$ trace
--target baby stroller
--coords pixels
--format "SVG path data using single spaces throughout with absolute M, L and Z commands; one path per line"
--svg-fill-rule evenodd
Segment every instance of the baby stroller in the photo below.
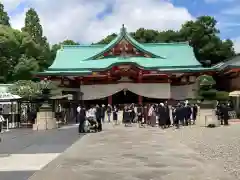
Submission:
M 85 133 L 96 132 L 98 131 L 98 124 L 94 117 L 87 117 L 85 121 L 84 120 L 83 129 Z

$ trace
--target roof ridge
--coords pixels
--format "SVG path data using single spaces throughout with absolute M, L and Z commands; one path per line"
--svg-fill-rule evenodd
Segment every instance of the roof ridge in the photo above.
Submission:
M 153 43 L 140 43 L 143 45 L 189 45 L 189 42 L 185 41 L 187 42 L 182 41 L 184 42 L 173 42 L 167 43 L 163 42 Z

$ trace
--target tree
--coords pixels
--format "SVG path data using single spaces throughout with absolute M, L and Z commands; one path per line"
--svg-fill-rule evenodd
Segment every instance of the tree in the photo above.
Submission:
M 48 44 L 47 39 L 44 35 L 43 37 L 43 29 L 41 24 L 40 23 L 40 19 L 36 11 L 32 8 L 30 8 L 26 13 L 25 21 L 25 25 L 22 29 L 23 32 L 25 32 L 29 33 L 35 43 L 38 44 L 40 49 L 41 49 L 41 53 L 40 54 L 36 59 L 38 61 L 40 70 L 43 70 L 49 66 L 51 61 L 51 53 L 49 43 Z
M 36 11 L 32 8 L 30 8 L 26 13 L 25 21 L 25 25 L 22 29 L 22 31 L 28 32 L 35 42 L 41 44 L 43 39 L 43 31 L 42 26 L 41 26 L 39 17 Z
M 31 80 L 33 78 L 33 74 L 37 72 L 39 70 L 39 66 L 36 60 L 32 57 L 30 57 L 30 58 L 25 55 L 22 55 L 22 56 L 19 60 L 17 65 L 14 67 L 13 74 L 15 80 L 24 80 L 22 79 L 29 80 L 27 79 Z
M 9 87 L 9 92 L 13 94 L 18 95 L 23 98 L 27 98 L 28 99 L 36 97 L 40 95 L 41 95 L 42 91 L 41 93 L 41 89 L 39 85 L 39 84 L 32 81 L 25 80 L 21 80 L 14 83 L 14 84 Z
M 0 1 L 0 24 L 3 25 L 10 26 L 9 17 L 7 13 L 7 12 L 4 11 L 4 6 Z
M 220 31 L 216 28 L 216 24 L 217 22 L 213 17 L 207 16 L 201 16 L 195 21 L 189 21 L 184 24 L 183 25 L 180 31 L 181 34 L 186 41 L 188 41 L 193 48 L 197 59 L 201 62 L 205 64 L 206 60 L 210 60 L 211 64 L 209 65 L 215 64 L 224 60 L 234 55 L 235 53 L 233 47 L 233 43 L 229 40 L 225 41 L 221 41 L 221 39 L 217 36 L 219 32 Z
M 47 83 L 38 82 L 34 82 L 30 80 L 20 80 L 18 81 L 17 81 L 12 85 L 9 88 L 9 92 L 13 94 L 18 95 L 23 98 L 30 99 L 34 98 L 38 98 L 42 96 L 43 89 L 46 88 L 50 89 L 52 91 L 57 89 L 56 85 L 54 85 L 51 81 L 47 81 Z
M 13 81 L 17 76 L 15 75 L 20 64 L 22 64 L 23 57 L 27 58 L 31 60 L 31 64 L 27 64 L 27 68 L 32 64 L 36 64 L 36 59 L 40 56 L 41 52 L 40 46 L 36 44 L 29 35 L 28 33 L 22 32 L 18 30 L 12 29 L 11 27 L 0 25 L 0 53 L 1 51 L 0 58 L 0 76 L 4 77 L 5 82 L 6 81 Z M 29 77 L 23 76 L 28 79 L 31 77 Z
M 114 34 L 109 35 L 105 38 L 98 42 L 97 44 L 106 44 L 110 43 L 113 39 L 117 37 L 117 34 L 113 33 Z

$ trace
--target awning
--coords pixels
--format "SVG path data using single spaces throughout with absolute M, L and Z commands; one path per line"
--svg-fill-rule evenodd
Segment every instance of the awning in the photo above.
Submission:
M 21 97 L 17 95 L 14 95 L 10 93 L 5 93 L 1 92 L 0 95 L 0 100 L 9 100 L 20 99 Z
M 239 97 L 240 95 L 240 91 L 234 91 L 232 92 L 231 93 L 230 91 L 229 96 L 234 97 Z

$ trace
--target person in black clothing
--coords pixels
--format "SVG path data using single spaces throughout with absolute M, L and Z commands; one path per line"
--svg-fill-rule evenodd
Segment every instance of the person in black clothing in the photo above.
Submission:
M 101 109 L 98 104 L 97 106 L 96 104 L 96 111 L 95 116 L 96 114 L 96 120 L 98 124 L 97 128 L 98 126 L 98 129 L 99 132 L 102 131 L 102 127 L 101 116 Z
M 139 105 L 137 108 L 137 120 L 140 126 L 141 125 L 142 125 L 143 112 L 143 108 L 142 105 Z
M 111 121 L 110 117 L 111 119 L 111 114 L 112 110 L 111 105 L 108 105 L 107 108 L 106 112 L 107 111 L 108 120 L 109 124 Z
M 179 103 L 175 109 L 175 114 L 174 112 L 175 118 L 174 116 L 175 121 L 174 124 L 178 130 L 179 126 L 179 122 L 182 121 L 182 108 L 180 104 Z
M 78 129 L 79 133 L 84 133 L 84 131 L 83 127 L 86 116 L 86 111 L 84 107 L 81 107 L 78 115 L 79 121 L 79 128 Z
M 115 126 L 117 124 L 118 120 L 118 108 L 115 106 L 114 105 L 113 112 L 113 121 L 115 122 Z
M 105 120 L 105 113 L 106 109 L 104 103 L 101 108 L 100 106 L 101 110 L 101 120 L 103 124 Z
M 223 118 L 222 118 L 224 122 L 224 125 L 228 125 L 229 115 L 228 113 L 230 108 L 226 105 L 224 103 L 222 107 L 222 112 Z M 222 122 L 221 123 L 222 125 Z
M 158 105 L 158 111 L 157 109 L 159 116 L 159 120 L 158 118 L 159 124 L 159 126 L 163 128 L 163 129 L 166 128 L 166 111 L 163 103 L 160 103 L 159 107 Z
M 198 107 L 196 103 L 195 105 L 194 103 L 193 108 L 192 114 L 193 124 L 195 124 L 197 115 L 198 113 Z
M 188 126 L 189 123 L 191 126 L 191 116 L 192 112 L 190 104 L 187 104 L 185 108 L 185 114 L 186 112 L 185 120 L 185 124 Z
M 170 127 L 171 123 L 170 116 L 170 111 L 167 103 L 166 101 L 164 105 L 165 109 L 165 113 L 166 121 L 166 126 L 169 127 Z

